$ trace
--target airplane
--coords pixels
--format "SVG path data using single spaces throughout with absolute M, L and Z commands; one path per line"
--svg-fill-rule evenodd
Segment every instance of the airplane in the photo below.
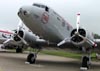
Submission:
M 69 44 L 77 46 L 74 48 L 77 49 L 76 47 L 81 47 L 83 52 L 86 53 L 87 53 L 87 55 L 83 55 L 82 58 L 82 63 L 80 69 L 88 69 L 91 63 L 91 50 L 95 48 L 99 42 L 97 44 L 96 42 L 92 33 L 91 33 L 85 29 L 81 27 L 80 26 L 80 13 L 77 14 L 76 28 L 73 28 L 71 24 L 70 24 L 66 21 L 58 14 L 52 9 L 46 5 L 38 3 L 34 3 L 34 4 L 27 6 L 23 6 L 19 9 L 18 14 L 18 15 L 22 21 L 33 33 L 37 35 L 41 38 L 45 40 L 46 41 L 41 41 L 40 44 L 35 38 L 35 37 L 31 36 L 33 35 L 28 33 L 30 32 L 26 32 L 22 30 L 17 30 L 16 37 L 18 38 L 26 44 L 27 43 L 33 48 L 39 50 L 34 53 L 30 52 L 30 53 L 27 57 L 27 62 L 31 63 L 31 64 L 36 62 L 36 58 L 38 53 L 42 48 L 42 44 L 46 43 L 45 44 L 49 46 L 51 45 L 49 44 L 56 45 L 56 47 L 63 49 L 60 47 L 66 44 Z M 70 47 L 70 46 L 69 46 L 68 46 L 65 48 Z M 45 42 L 43 43 L 41 42 Z

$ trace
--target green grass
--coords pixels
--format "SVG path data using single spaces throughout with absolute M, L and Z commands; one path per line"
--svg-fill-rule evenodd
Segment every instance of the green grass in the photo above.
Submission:
M 81 59 L 82 55 L 82 53 L 69 52 L 60 50 L 44 50 L 39 53 L 41 53 L 51 55 L 59 56 L 66 57 L 70 58 Z M 92 52 L 94 53 L 91 53 L 92 60 L 94 61 L 98 61 L 96 58 L 96 53 Z
M 60 56 L 64 57 L 75 58 L 79 59 L 81 56 L 81 54 L 79 54 L 68 52 L 57 50 L 59 51 L 55 50 L 57 51 L 53 50 L 44 50 L 42 51 L 41 52 L 41 53 L 51 55 Z

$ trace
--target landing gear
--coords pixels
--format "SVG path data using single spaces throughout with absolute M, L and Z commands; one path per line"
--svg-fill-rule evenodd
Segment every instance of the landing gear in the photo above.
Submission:
M 27 62 L 31 63 L 29 64 L 34 64 L 36 62 L 37 54 L 33 53 L 30 53 L 27 57 Z
M 90 64 L 89 63 L 89 59 L 90 61 L 89 57 L 85 56 L 83 56 L 82 61 L 81 71 L 83 69 L 87 70 L 88 69 L 89 69 Z
M 23 51 L 23 49 L 19 47 L 16 48 L 16 53 L 22 53 Z
M 35 64 L 36 62 L 36 60 L 38 52 L 40 52 L 41 49 L 36 49 L 35 48 L 34 53 L 29 52 L 31 53 L 27 56 L 27 62 L 30 64 Z M 31 51 L 31 50 L 30 49 L 30 51 Z
M 88 51 L 88 55 L 83 55 L 82 59 L 82 63 L 80 69 L 80 70 L 85 71 L 83 70 L 88 70 L 90 67 L 91 63 L 91 59 L 90 52 L 91 54 L 90 48 L 87 52 L 87 50 L 85 50 L 87 54 Z

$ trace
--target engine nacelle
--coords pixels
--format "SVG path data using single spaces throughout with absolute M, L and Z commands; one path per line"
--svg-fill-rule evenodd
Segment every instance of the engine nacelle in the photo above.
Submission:
M 31 32 L 23 30 L 19 30 L 17 34 L 19 34 L 14 36 L 14 40 L 17 42 L 21 41 L 21 40 L 18 36 L 18 35 L 26 41 L 26 42 L 30 43 L 34 43 L 35 40 L 36 42 L 37 37 L 38 36 L 36 36 Z M 15 31 L 15 33 L 16 33 L 16 32 Z
M 86 31 L 83 28 L 79 28 L 79 30 L 78 30 L 78 34 L 75 34 L 77 32 L 77 29 L 74 29 L 72 30 L 71 35 L 72 38 L 71 38 L 72 43 L 76 45 L 80 45 L 83 44 L 85 41 L 82 37 L 79 36 L 80 34 L 81 36 L 86 37 L 87 36 Z M 73 35 L 76 35 L 74 37 L 72 37 Z M 78 34 L 79 34 L 79 35 Z
M 22 30 L 17 31 L 14 32 L 17 34 L 17 33 L 18 32 L 18 34 L 18 35 L 17 35 L 16 36 L 15 34 L 13 39 L 18 42 L 18 41 L 22 41 L 21 40 L 18 36 L 19 35 L 20 37 L 23 38 L 24 36 L 24 31 Z

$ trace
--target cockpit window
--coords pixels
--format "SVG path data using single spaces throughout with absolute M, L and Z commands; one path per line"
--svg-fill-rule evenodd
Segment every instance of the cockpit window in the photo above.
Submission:
M 41 5 L 41 8 L 45 8 L 46 6 L 45 5 Z
M 41 8 L 45 8 L 47 6 L 40 4 L 33 4 L 33 6 L 36 6 Z
M 40 4 L 35 4 L 37 3 L 34 4 L 32 5 L 40 8 L 44 8 L 46 10 L 44 11 L 49 11 L 49 8 L 47 6 Z
M 39 4 L 33 4 L 33 6 L 41 7 L 40 6 Z
M 48 13 L 49 9 L 46 5 L 45 10 L 46 11 L 47 11 Z

